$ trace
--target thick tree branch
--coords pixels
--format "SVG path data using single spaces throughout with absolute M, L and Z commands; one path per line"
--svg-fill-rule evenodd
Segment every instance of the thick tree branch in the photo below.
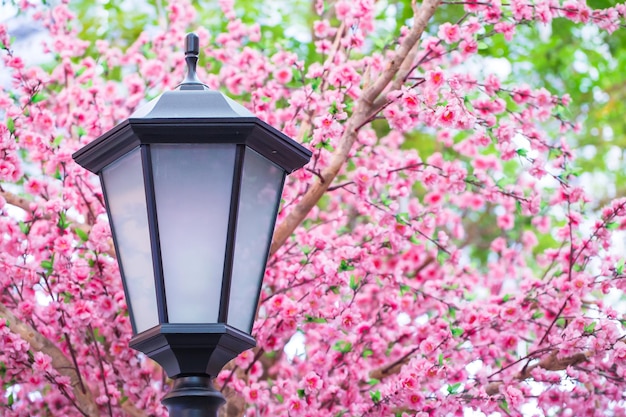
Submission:
M 356 101 L 355 111 L 346 123 L 344 131 L 338 146 L 334 152 L 329 164 L 321 170 L 320 179 L 313 184 L 298 203 L 280 224 L 276 228 L 270 251 L 273 255 L 285 242 L 327 190 L 347 159 L 350 151 L 357 137 L 358 130 L 367 122 L 374 110 L 373 103 L 388 86 L 394 78 L 404 78 L 406 69 L 411 66 L 403 64 L 408 60 L 414 58 L 414 51 L 429 21 L 439 5 L 441 0 L 425 0 L 415 15 L 413 28 L 402 42 L 385 70 L 377 80 L 367 87 L 360 98 Z
M 25 198 L 16 195 L 7 191 L 0 189 L 0 197 L 4 198 L 7 204 L 20 208 L 25 211 L 29 212 L 31 202 Z
M 570 366 L 574 366 L 586 361 L 588 357 L 588 353 L 581 352 L 567 357 L 561 358 L 558 357 L 558 351 L 553 351 L 550 355 L 534 365 L 526 367 L 515 376 L 515 379 L 522 381 L 529 378 L 532 378 L 531 373 L 535 368 L 539 368 L 550 371 L 559 371 L 567 369 Z M 496 395 L 499 391 L 502 382 L 492 382 L 485 388 L 485 392 L 489 395 Z
M 532 371 L 537 368 L 543 369 L 549 371 L 559 371 L 567 369 L 568 367 L 577 365 L 586 361 L 591 353 L 587 352 L 581 352 L 565 357 L 558 357 L 558 350 L 553 350 L 548 356 L 533 365 L 524 367 L 521 371 L 514 376 L 514 379 L 521 381 L 532 377 Z M 394 362 L 372 370 L 369 374 L 370 378 L 381 380 L 386 377 L 399 373 L 403 366 L 409 362 L 413 354 L 416 350 L 414 349 L 399 360 Z M 490 396 L 498 394 L 502 382 L 492 382 L 485 387 L 485 392 Z
M 128 417 L 148 417 L 148 414 L 144 411 L 137 408 L 129 401 L 125 401 L 121 406 L 122 410 L 125 412 Z

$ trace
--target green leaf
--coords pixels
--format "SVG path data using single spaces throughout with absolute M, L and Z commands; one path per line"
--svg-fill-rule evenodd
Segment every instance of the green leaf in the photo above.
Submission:
M 497 186 L 502 189 L 509 185 L 513 184 L 515 182 L 512 178 L 508 177 L 504 177 L 500 179 L 496 182 L 496 184 Z
M 367 384 L 372 386 L 377 384 L 381 381 L 375 378 L 372 378 L 367 381 Z
M 93 336 L 95 340 L 103 344 L 105 343 L 105 339 L 100 333 L 98 328 L 95 328 L 93 331 Z M 70 296 L 72 295 L 70 294 L 69 294 Z
M 379 390 L 375 390 L 377 391 L 370 391 L 370 397 L 374 403 L 377 403 L 381 401 L 381 394 Z
M 334 152 L 335 148 L 330 144 L 330 141 L 324 141 L 323 144 L 324 149 L 328 150 L 330 152 Z
M 355 267 L 349 263 L 349 261 L 342 259 L 339 267 L 338 272 L 342 272 L 351 271 L 355 269 Z
M 53 266 L 53 261 L 51 260 L 42 260 L 40 266 L 41 264 L 41 267 L 49 271 L 52 270 Z
M 309 315 L 305 315 L 305 322 L 310 323 L 327 323 L 327 321 L 325 318 L 319 317 L 314 317 Z
M 460 382 L 452 385 L 448 385 L 446 389 L 447 389 L 448 394 L 453 395 L 451 394 L 456 394 L 458 390 L 461 386 L 462 385 Z
M 30 231 L 30 224 L 28 224 L 20 220 L 18 224 L 20 229 L 25 235 L 28 235 Z
M 452 327 L 451 330 L 451 332 L 454 337 L 458 337 L 462 335 L 464 332 L 465 331 L 461 328 L 457 327 Z
M 373 355 L 373 351 L 371 349 L 367 348 L 365 349 L 364 349 L 361 356 L 364 358 L 366 358 L 372 355 Z
M 555 148 L 551 148 L 549 149 L 548 158 L 550 160 L 556 158 L 562 155 L 563 154 L 562 150 Z
M 517 149 L 516 152 L 519 156 L 523 157 L 527 157 L 528 153 L 528 150 L 521 148 L 519 149 Z
M 337 341 L 333 347 L 333 350 L 338 351 L 345 354 L 346 353 L 350 352 L 352 349 L 352 343 L 346 341 L 340 340 L 342 341 Z
M 566 171 L 567 176 L 571 175 L 575 177 L 579 177 L 583 172 L 583 169 L 579 167 L 575 167 Z
M 303 389 L 299 389 L 298 388 L 297 393 L 300 398 L 304 398 L 306 394 L 305 395 L 305 390 Z
M 400 287 L 400 295 L 403 295 L 407 293 L 412 291 L 412 289 L 411 287 L 407 285 L 401 284 Z
M 544 312 L 540 311 L 541 310 L 537 310 L 533 312 L 532 319 L 538 319 L 544 316 L 545 315 Z
M 506 412 L 504 413 L 510 414 L 510 412 L 507 401 L 503 399 L 498 403 L 498 404 L 500 408 L 504 411 Z
M 450 256 L 446 251 L 439 249 L 437 255 L 437 262 L 441 265 L 443 265 L 447 259 L 449 259 Z
M 409 213 L 403 212 L 401 213 L 399 213 L 395 216 L 397 223 L 404 225 L 406 225 L 410 224 L 410 217 Z
M 64 138 L 64 136 L 63 135 L 59 135 L 55 137 L 51 145 L 52 145 L 53 148 L 58 148 L 63 140 Z
M 7 118 L 6 125 L 7 128 L 11 134 L 14 134 L 15 132 L 15 124 L 14 119 L 10 118 Z
M 619 275 L 623 274 L 624 270 L 624 259 L 620 259 L 622 260 L 619 260 L 615 267 L 615 270 L 618 275 Z
M 32 96 L 31 99 L 31 103 L 35 104 L 45 100 L 47 99 L 47 97 L 44 93 L 40 92 L 38 92 Z
M 465 291 L 464 292 L 464 297 L 463 295 L 464 300 L 468 301 L 472 301 L 476 299 L 478 297 L 477 294 L 472 293 Z
M 418 235 L 412 235 L 409 240 L 410 240 L 410 242 L 416 245 L 420 244 L 422 243 L 417 236 Z
M 8 396 L 7 401 L 7 406 L 10 407 L 14 404 L 14 394 L 12 393 Z
M 87 232 L 86 232 L 80 228 L 76 228 L 75 231 L 76 235 L 84 242 L 86 242 L 87 241 L 89 237 Z
M 65 211 L 64 210 L 59 212 L 59 218 L 57 223 L 57 227 L 58 227 L 62 230 L 64 230 L 68 228 L 70 224 L 70 223 L 67 219 Z
M 62 180 L 62 178 L 61 173 L 58 167 L 57 168 L 54 173 L 53 176 L 54 178 L 58 180 Z
M 595 330 L 596 322 L 592 322 L 584 326 L 584 333 L 587 334 L 593 334 L 594 330 Z
M 513 297 L 509 294 L 505 294 L 502 299 L 503 304 L 504 303 L 510 300 Z
M 349 287 L 354 291 L 356 291 L 359 286 L 360 279 L 358 281 L 354 275 L 351 275 L 350 278 Z M 352 268 L 354 268 L 353 266 Z
M 284 401 L 284 397 L 280 394 L 276 394 L 275 397 L 281 405 Z
M 325 149 L 331 152 L 335 151 L 334 150 L 334 147 L 331 145 L 329 140 L 324 140 L 315 145 L 315 148 L 318 149 Z
M 444 357 L 442 353 L 440 353 L 438 357 L 438 362 L 439 366 L 443 366 L 444 362 Z
M 606 229 L 611 230 L 617 229 L 619 227 L 619 223 L 617 222 L 610 222 L 605 225 Z
M 455 290 L 459 288 L 459 283 L 455 283 L 453 284 L 443 284 L 442 287 L 445 290 Z

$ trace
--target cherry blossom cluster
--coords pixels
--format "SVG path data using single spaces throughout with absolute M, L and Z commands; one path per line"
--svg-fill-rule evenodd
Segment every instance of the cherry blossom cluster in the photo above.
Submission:
M 240 397 L 238 416 L 400 416 L 463 415 L 468 410 L 521 416 L 530 407 L 533 413 L 573 415 L 625 414 L 624 314 L 610 301 L 625 291 L 625 258 L 615 251 L 616 237 L 626 229 L 626 201 L 619 199 L 599 208 L 584 189 L 569 138 L 579 127 L 561 116 L 571 99 L 543 88 L 470 71 L 465 62 L 480 58 L 479 45 L 497 36 L 514 42 L 517 25 L 568 20 L 614 32 L 626 14 L 625 5 L 596 11 L 578 0 L 434 2 L 437 8 L 458 8 L 464 16 L 456 22 L 431 22 L 379 96 L 363 101 L 364 94 L 391 71 L 393 58 L 419 21 L 402 26 L 392 42 L 379 46 L 387 23 L 375 0 L 313 1 L 316 18 L 311 28 L 311 54 L 263 44 L 264 26 L 245 23 L 234 0 L 219 0 L 225 31 L 211 32 L 197 23 L 198 12 L 188 0 L 169 4 L 163 27 L 142 34 L 125 48 L 108 39 L 90 43 L 79 39 L 70 5 L 22 5 L 48 32 L 44 48 L 54 65 L 28 66 L 13 47 L 6 27 L 0 25 L 1 62 L 12 77 L 11 84 L 0 89 L 0 390 L 4 416 L 40 414 L 73 416 L 92 415 L 166 415 L 159 399 L 170 386 L 156 366 L 128 347 L 131 331 L 100 185 L 72 161 L 71 154 L 126 118 L 136 107 L 183 80 L 180 46 L 188 29 L 200 34 L 206 59 L 199 75 L 211 88 L 221 88 L 267 122 L 309 147 L 314 155 L 307 167 L 289 176 L 277 224 L 299 208 L 314 185 L 325 182 L 325 169 L 339 159 L 348 134 L 356 135 L 339 172 L 287 242 L 269 259 L 254 334 L 259 346 L 238 356 L 216 379 L 229 398 Z M 362 113 L 366 121 L 355 126 L 353 120 Z

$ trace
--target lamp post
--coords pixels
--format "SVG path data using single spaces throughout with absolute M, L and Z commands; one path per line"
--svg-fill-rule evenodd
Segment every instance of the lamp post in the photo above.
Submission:
M 226 363 L 256 344 L 251 332 L 285 176 L 307 164 L 311 152 L 256 117 L 246 109 L 219 92 L 211 90 L 195 76 L 200 44 L 196 34 L 188 34 L 185 42 L 188 71 L 185 79 L 175 90 L 164 93 L 139 109 L 127 119 L 74 154 L 77 163 L 100 176 L 134 335 L 129 345 L 157 361 L 174 381 L 173 388 L 162 400 L 172 417 L 212 417 L 226 400 L 212 385 L 212 381 Z

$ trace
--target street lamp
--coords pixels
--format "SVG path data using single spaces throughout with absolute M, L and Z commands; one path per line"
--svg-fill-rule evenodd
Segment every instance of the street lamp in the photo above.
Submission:
M 100 176 L 134 335 L 129 345 L 158 362 L 175 382 L 173 388 L 162 401 L 173 417 L 217 417 L 217 410 L 226 401 L 210 382 L 228 361 L 257 344 L 251 333 L 285 176 L 305 165 L 311 157 L 310 151 L 256 117 L 246 109 L 219 92 L 211 90 L 195 76 L 200 44 L 196 34 L 188 34 L 185 42 L 188 71 L 186 78 L 174 91 L 165 92 L 139 109 L 126 120 L 75 153 L 73 157 L 78 164 Z

